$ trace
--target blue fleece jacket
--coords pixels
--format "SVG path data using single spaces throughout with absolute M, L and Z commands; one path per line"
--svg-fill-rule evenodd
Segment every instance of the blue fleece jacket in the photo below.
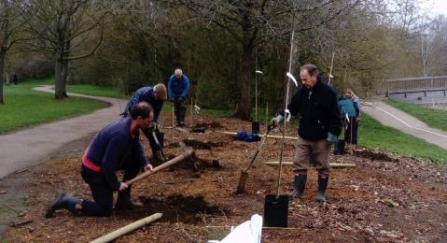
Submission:
M 139 139 L 139 134 L 137 134 L 133 140 L 131 137 L 130 130 L 131 118 L 123 118 L 108 125 L 99 131 L 95 136 L 91 142 L 88 149 L 87 158 L 91 160 L 96 165 L 100 166 L 103 174 L 107 182 L 114 191 L 118 190 L 120 186 L 120 182 L 116 175 L 117 168 L 119 168 L 129 154 L 135 154 L 139 161 L 139 164 L 143 167 L 148 164 L 147 158 L 145 156 L 144 151 Z
M 130 116 L 130 111 L 133 106 L 134 105 L 142 101 L 148 102 L 153 108 L 154 110 L 154 116 L 153 120 L 158 123 L 158 117 L 159 119 L 160 112 L 163 106 L 163 100 L 158 100 L 154 99 L 153 94 L 154 89 L 150 86 L 146 86 L 141 88 L 137 90 L 129 100 L 126 106 L 125 111 L 123 114 L 125 117 Z
M 188 77 L 186 75 L 182 75 L 182 77 L 180 80 L 175 77 L 175 75 L 171 75 L 169 79 L 168 88 L 168 98 L 170 99 L 174 99 L 179 96 L 184 96 L 182 97 L 187 98 L 189 91 L 190 86 Z

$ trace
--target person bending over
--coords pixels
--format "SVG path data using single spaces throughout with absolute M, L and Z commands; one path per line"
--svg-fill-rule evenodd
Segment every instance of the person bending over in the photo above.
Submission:
M 113 193 L 118 190 L 118 197 L 115 207 L 116 210 L 123 209 L 132 209 L 144 206 L 140 203 L 137 203 L 131 200 L 131 187 L 125 182 L 135 177 L 143 167 L 144 171 L 153 170 L 152 166 L 146 158 L 142 145 L 139 138 L 139 130 L 147 128 L 152 124 L 153 118 L 153 108 L 146 102 L 140 102 L 132 107 L 129 117 L 118 120 L 102 128 L 95 136 L 85 151 L 82 159 L 81 172 L 82 177 L 89 186 L 91 190 L 93 201 L 86 200 L 68 195 L 64 193 L 59 193 L 54 201 L 49 204 L 45 216 L 46 218 L 54 217 L 55 211 L 59 209 L 66 209 L 70 211 L 74 214 L 78 214 L 94 216 L 110 216 L 113 212 Z M 123 169 L 124 173 L 122 181 L 118 180 L 116 172 Z

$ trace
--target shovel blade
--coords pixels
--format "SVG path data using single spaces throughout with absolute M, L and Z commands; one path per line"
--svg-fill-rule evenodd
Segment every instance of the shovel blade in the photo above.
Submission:
M 241 173 L 238 185 L 236 192 L 236 194 L 240 194 L 244 192 L 245 192 L 245 188 L 246 182 L 248 178 L 248 176 L 249 176 L 247 171 L 241 171 Z

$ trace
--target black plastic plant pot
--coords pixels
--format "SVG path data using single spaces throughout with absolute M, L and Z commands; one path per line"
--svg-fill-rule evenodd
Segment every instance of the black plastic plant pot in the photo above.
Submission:
M 254 122 L 253 120 L 252 125 L 252 133 L 255 134 L 259 134 L 260 130 L 260 126 L 259 122 Z
M 199 133 L 204 133 L 206 131 L 206 127 L 194 127 L 192 130 L 192 132 Z
M 344 139 L 340 139 L 335 145 L 335 149 L 334 154 L 344 154 L 345 152 L 345 141 Z
M 287 228 L 288 222 L 288 211 L 289 195 L 279 195 L 279 198 L 275 195 L 266 195 L 265 199 L 264 216 L 264 225 L 268 227 L 276 227 Z

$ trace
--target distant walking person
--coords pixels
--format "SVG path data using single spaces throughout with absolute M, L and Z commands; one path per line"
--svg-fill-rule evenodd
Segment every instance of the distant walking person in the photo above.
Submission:
M 153 121 L 151 127 L 142 130 L 144 134 L 148 140 L 152 151 L 153 159 L 160 163 L 165 162 L 166 158 L 164 158 L 162 151 L 163 142 L 164 138 L 164 134 L 159 131 L 158 126 L 158 121 L 164 102 L 167 98 L 167 92 L 166 87 L 163 83 L 159 83 L 154 86 L 146 86 L 138 89 L 129 100 L 122 115 L 126 117 L 130 116 L 130 112 L 133 106 L 139 102 L 144 101 L 148 103 L 153 107 L 154 111 L 154 116 Z M 155 136 L 158 141 L 155 140 L 154 135 Z
M 18 84 L 18 80 L 17 75 L 18 74 L 14 73 L 13 78 L 13 82 L 16 86 Z
M 174 110 L 176 118 L 176 126 L 182 127 L 185 125 L 186 107 L 186 101 L 189 91 L 190 86 L 188 76 L 184 75 L 182 69 L 175 69 L 174 74 L 169 78 L 168 87 L 168 96 L 170 100 L 173 100 L 174 104 Z
M 153 108 L 146 102 L 141 102 L 131 107 L 130 116 L 116 121 L 102 128 L 95 136 L 86 150 L 82 159 L 81 174 L 83 179 L 90 187 L 94 201 L 85 200 L 62 193 L 58 194 L 55 200 L 49 204 L 46 212 L 45 217 L 49 218 L 54 216 L 55 211 L 59 209 L 66 209 L 74 214 L 78 214 L 94 216 L 110 216 L 113 212 L 113 192 L 118 190 L 118 197 L 115 206 L 115 210 L 126 209 L 132 209 L 144 206 L 140 203 L 137 203 L 131 200 L 131 186 L 125 183 L 135 177 L 142 169 L 145 171 L 151 171 L 154 169 L 145 156 L 143 148 L 139 138 L 139 130 L 147 128 L 152 124 L 153 116 Z M 124 173 L 122 181 L 119 180 L 116 172 L 123 169 Z
M 361 102 L 360 98 L 356 95 L 355 94 L 352 90 L 348 88 L 346 91 L 345 96 L 353 101 L 355 109 L 356 109 L 356 118 L 352 123 L 352 137 L 350 142 L 353 144 L 358 144 L 358 124 L 361 119 L 362 119 L 361 106 Z

